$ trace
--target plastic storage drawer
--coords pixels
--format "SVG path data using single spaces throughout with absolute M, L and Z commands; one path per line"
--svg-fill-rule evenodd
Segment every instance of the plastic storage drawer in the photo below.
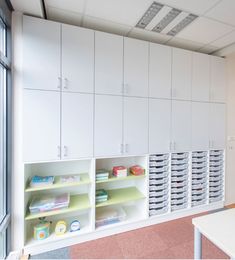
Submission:
M 187 208 L 187 204 L 185 203 L 183 204 L 175 205 L 171 206 L 171 210 L 174 211 L 183 209 Z
M 183 158 L 185 159 L 172 159 L 171 164 L 174 165 L 188 164 L 188 158 Z
M 149 214 L 150 216 L 163 214 L 168 212 L 168 207 L 163 207 L 165 208 L 161 208 L 154 210 L 156 209 L 153 209 L 149 210 Z
M 189 169 L 188 168 L 188 164 L 184 164 L 180 165 L 172 165 L 171 169 L 174 171 L 183 170 Z
M 181 159 L 188 158 L 188 153 L 173 153 L 171 157 L 173 159 Z
M 170 172 L 165 172 L 161 173 L 150 173 L 149 176 L 151 178 L 164 178 L 168 177 L 169 173 Z
M 179 171 L 172 171 L 171 174 L 172 177 L 179 176 L 187 175 L 188 173 L 188 171 L 186 170 L 181 170 Z
M 172 199 L 171 201 L 171 205 L 176 205 L 180 204 L 187 203 L 188 200 L 187 197 L 183 197 L 185 198 L 176 199 Z
M 168 171 L 169 167 L 167 166 L 163 166 L 165 167 L 154 167 L 149 169 L 149 172 L 152 173 L 159 173 Z
M 163 190 L 167 188 L 168 188 L 168 184 L 166 183 L 159 185 L 150 185 L 149 188 L 150 191 L 154 191 Z
M 171 189 L 171 193 L 178 193 L 185 192 L 189 189 L 188 188 L 187 186 L 182 186 L 184 187 L 178 187 L 176 188 L 172 187 Z
M 156 209 L 164 207 L 168 205 L 168 202 L 166 201 L 164 201 L 160 203 L 149 203 L 149 209 Z
M 194 152 L 192 153 L 193 157 L 203 157 L 207 156 L 207 152 L 203 151 L 199 152 L 201 151 L 197 152 Z
M 159 161 L 168 160 L 169 159 L 169 155 L 167 154 L 162 154 L 158 155 L 150 155 L 150 161 L 155 161 L 153 160 Z
M 163 189 L 165 190 L 155 191 L 150 191 L 149 193 L 149 197 L 153 197 L 162 196 L 168 194 L 169 190 L 168 192 L 168 189 Z

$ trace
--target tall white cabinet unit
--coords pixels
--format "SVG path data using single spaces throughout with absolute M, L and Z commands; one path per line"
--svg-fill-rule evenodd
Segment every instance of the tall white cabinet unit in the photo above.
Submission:
M 61 54 L 62 52 L 61 63 L 62 70 L 61 79 L 61 86 L 63 91 L 80 92 L 94 93 L 94 31 L 85 29 L 69 25 L 65 25 L 63 24 L 61 28 Z
M 60 61 L 60 34 L 61 24 L 45 20 L 33 19 L 30 17 L 24 16 L 23 19 L 23 56 L 24 54 L 23 63 L 23 82 L 24 88 L 36 89 L 51 90 L 56 90 L 60 89 L 61 80 Z
M 123 37 L 106 33 L 96 31 L 95 34 L 95 93 L 102 94 L 122 95 L 123 91 Z
M 148 96 L 148 69 L 149 43 L 147 42 L 129 38 L 124 38 L 124 91 L 125 95 L 129 96 L 146 97 Z
M 24 219 L 24 234 L 18 232 L 24 242 L 25 253 L 37 253 L 152 224 L 175 218 L 222 207 L 224 198 L 224 158 L 225 154 L 226 82 L 224 59 L 175 48 L 110 34 L 24 16 L 23 21 L 23 116 L 23 139 L 21 172 L 24 183 L 24 207 L 16 216 Z M 71 195 L 69 207 L 65 210 L 34 215 L 29 212 L 28 207 L 34 195 L 53 194 L 61 194 L 68 191 Z M 135 164 L 144 167 L 145 174 L 138 176 L 132 175 L 119 179 L 110 174 L 108 179 L 96 179 L 96 170 L 105 169 L 111 174 L 113 166 L 123 165 L 129 168 Z M 53 231 L 55 223 L 63 216 L 69 224 L 70 217 L 79 219 L 82 228 L 77 233 L 69 232 L 58 238 Z M 52 221 L 52 233 L 49 238 L 43 241 L 33 240 L 33 226 L 38 223 L 38 217 L 46 217 L 48 221 Z M 119 222 L 100 227 L 98 221 L 98 214 L 103 214 L 106 209 L 119 207 L 121 204 L 126 214 L 122 214 Z M 36 174 L 44 176 L 55 175 L 55 182 L 52 187 L 39 188 L 29 187 L 30 179 Z M 79 174 L 81 182 L 60 184 L 59 175 Z M 99 204 L 95 202 L 97 189 L 106 189 L 110 199 Z

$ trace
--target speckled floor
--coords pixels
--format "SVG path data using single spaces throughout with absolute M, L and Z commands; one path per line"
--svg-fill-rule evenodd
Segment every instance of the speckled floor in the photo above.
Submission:
M 192 217 L 196 216 L 192 216 L 152 226 L 100 239 L 75 245 L 70 247 L 53 251 L 40 255 L 32 256 L 31 259 L 134 259 L 138 258 L 147 259 L 193 259 L 193 232 Z M 203 237 L 203 259 L 227 259 L 230 258 L 226 255 L 209 241 Z

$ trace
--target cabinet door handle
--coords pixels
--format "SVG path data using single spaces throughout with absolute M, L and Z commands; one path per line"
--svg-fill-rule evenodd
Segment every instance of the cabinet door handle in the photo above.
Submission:
M 176 148 L 176 142 L 174 140 L 173 145 L 173 149 L 175 152 Z
M 68 89 L 68 79 L 66 78 L 64 78 L 64 89 Z
M 172 142 L 170 140 L 169 145 L 169 149 L 171 152 L 172 148 Z
M 64 157 L 67 157 L 68 155 L 68 147 L 66 146 L 64 146 Z
M 123 154 L 123 144 L 120 144 L 120 153 Z
M 60 159 L 61 155 L 61 147 L 59 146 L 57 146 L 57 150 L 58 154 L 57 152 L 57 157 L 59 157 Z
M 62 85 L 62 78 L 60 77 L 58 77 L 58 84 L 57 88 L 61 89 Z
M 128 153 L 129 149 L 129 145 L 127 144 L 125 144 L 125 152 Z

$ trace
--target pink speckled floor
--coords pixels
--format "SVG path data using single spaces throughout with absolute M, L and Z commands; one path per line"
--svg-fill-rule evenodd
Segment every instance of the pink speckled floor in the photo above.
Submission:
M 93 259 L 91 258 L 100 259 L 134 259 L 138 258 L 157 259 L 193 259 L 193 227 L 191 223 L 192 216 L 152 226 L 100 239 L 80 244 L 70 247 L 70 258 L 75 259 Z M 229 257 L 216 247 L 209 241 L 203 237 L 203 259 L 229 259 Z

